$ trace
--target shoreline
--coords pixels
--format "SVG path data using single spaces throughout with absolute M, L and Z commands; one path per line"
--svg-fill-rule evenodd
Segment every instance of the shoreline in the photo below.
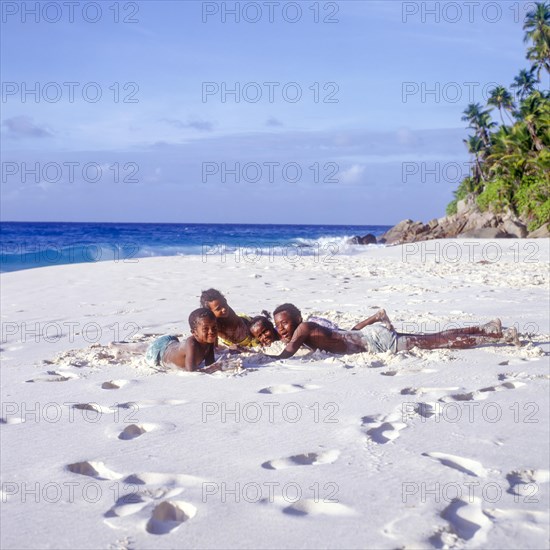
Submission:
M 257 246 L 253 243 L 232 245 L 218 244 L 205 244 L 200 251 L 174 254 L 151 254 L 139 256 L 139 250 L 127 250 L 123 247 L 115 250 L 110 246 L 103 247 L 93 244 L 83 246 L 78 252 L 82 259 L 74 262 L 74 250 L 68 254 L 73 258 L 63 262 L 58 261 L 61 252 L 59 248 L 48 247 L 35 252 L 19 253 L 19 257 L 34 257 L 36 265 L 25 266 L 28 259 L 21 260 L 17 266 L 7 269 L 0 264 L 0 275 L 31 270 L 58 266 L 87 265 L 110 262 L 114 263 L 131 264 L 150 258 L 185 258 L 220 259 L 222 265 L 226 263 L 246 263 L 251 265 L 266 258 L 272 263 L 278 256 L 292 264 L 300 261 L 304 258 L 312 257 L 317 262 L 328 262 L 337 257 L 351 257 L 358 256 L 377 248 L 385 248 L 402 247 L 406 250 L 431 246 L 436 249 L 446 248 L 448 241 L 465 244 L 471 262 L 474 257 L 468 243 L 481 243 L 501 249 L 517 249 L 516 257 L 520 257 L 519 248 L 534 247 L 532 257 L 541 246 L 550 241 L 548 237 L 535 238 L 525 237 L 488 238 L 461 236 L 411 240 L 404 242 L 381 242 L 378 238 L 376 243 L 361 244 L 353 241 L 356 237 L 335 240 L 321 239 L 316 244 L 302 245 L 290 243 L 272 243 L 265 246 Z M 496 262 L 500 257 L 487 261 Z M 430 245 L 427 243 L 439 243 Z
M 229 254 L 242 251 L 248 256 L 263 255 L 318 255 L 327 251 L 353 253 L 353 234 L 360 232 L 373 232 L 379 236 L 390 226 L 316 225 L 228 224 L 85 224 L 75 223 L 68 229 L 64 223 L 33 223 L 15 225 L 7 223 L 2 224 L 3 241 L 0 262 L 2 273 L 49 265 L 63 265 L 81 263 L 93 263 L 106 260 L 128 262 L 145 257 L 165 256 Z

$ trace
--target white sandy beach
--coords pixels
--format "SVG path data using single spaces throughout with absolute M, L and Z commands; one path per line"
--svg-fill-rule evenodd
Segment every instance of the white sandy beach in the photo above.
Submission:
M 1 548 L 107 549 L 206 548 L 443 548 L 540 549 L 549 548 L 549 356 L 550 350 L 549 239 L 441 241 L 387 248 L 370 246 L 360 255 L 290 259 L 262 257 L 255 261 L 225 257 L 172 257 L 51 267 L 4 274 L 0 276 L 2 305 Z M 245 371 L 208 374 L 157 371 L 107 346 L 113 340 L 149 341 L 156 334 L 189 334 L 187 316 L 197 307 L 201 289 L 219 288 L 236 311 L 257 314 L 290 300 L 308 314 L 323 315 L 347 329 L 383 306 L 399 332 L 422 332 L 481 323 L 500 316 L 504 326 L 516 325 L 525 346 L 494 345 L 472 350 L 417 350 L 396 354 L 335 356 L 305 350 L 292 359 L 266 364 L 255 354 L 244 355 Z

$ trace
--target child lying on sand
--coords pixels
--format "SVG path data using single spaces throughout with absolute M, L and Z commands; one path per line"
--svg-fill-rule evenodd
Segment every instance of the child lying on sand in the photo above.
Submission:
M 269 346 L 274 342 L 280 340 L 280 337 L 271 321 L 267 316 L 260 315 L 251 319 L 249 328 L 250 332 L 263 348 Z
M 214 314 L 217 324 L 219 337 L 222 342 L 228 346 L 236 345 L 247 348 L 257 346 L 258 342 L 251 334 L 249 330 L 250 318 L 243 314 L 237 315 L 233 309 L 229 306 L 224 296 L 217 289 L 209 289 L 202 292 L 200 299 L 200 303 L 202 307 L 208 309 Z
M 371 317 L 355 326 L 352 331 L 332 330 L 313 322 L 303 322 L 301 313 L 295 305 L 287 303 L 278 307 L 274 312 L 275 326 L 281 338 L 287 345 L 281 354 L 271 358 L 282 359 L 292 357 L 302 345 L 337 354 L 350 354 L 364 352 L 378 353 L 389 351 L 395 352 L 409 350 L 415 347 L 426 349 L 448 348 L 465 349 L 488 343 L 496 343 L 503 339 L 507 343 L 520 345 L 515 327 L 503 332 L 500 319 L 496 319 L 482 326 L 453 329 L 431 334 L 404 334 L 395 332 L 385 311 L 381 310 Z M 375 323 L 383 324 L 371 326 Z
M 157 339 L 149 345 L 146 354 L 146 361 L 150 366 L 177 367 L 189 371 L 199 370 L 208 373 L 223 369 L 229 366 L 240 366 L 238 359 L 228 360 L 224 358 L 215 361 L 214 350 L 217 342 L 218 332 L 216 318 L 210 310 L 203 308 L 193 310 L 189 317 L 189 323 L 192 334 L 182 343 L 174 336 L 165 335 Z M 203 361 L 206 367 L 198 369 Z
M 281 339 L 273 324 L 268 317 L 261 315 L 251 319 L 249 328 L 250 332 L 263 347 L 270 346 L 273 342 Z M 385 310 L 379 310 L 376 314 L 357 324 L 351 330 L 353 331 L 360 330 L 366 326 L 379 322 L 383 323 L 390 330 L 394 330 L 386 314 Z M 323 318 L 311 316 L 307 319 L 307 323 L 313 323 L 319 326 L 335 331 L 342 331 L 335 324 Z M 288 306 L 293 304 L 284 304 Z

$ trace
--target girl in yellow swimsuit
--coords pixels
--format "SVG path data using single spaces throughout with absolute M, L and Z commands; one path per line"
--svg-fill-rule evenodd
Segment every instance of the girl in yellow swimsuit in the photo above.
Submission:
M 200 299 L 201 306 L 210 310 L 216 318 L 218 329 L 218 337 L 221 342 L 228 346 L 236 345 L 243 347 L 254 347 L 259 345 L 259 342 L 254 338 L 250 332 L 250 317 L 244 314 L 237 314 L 228 304 L 224 296 L 217 290 L 212 288 L 202 292 Z

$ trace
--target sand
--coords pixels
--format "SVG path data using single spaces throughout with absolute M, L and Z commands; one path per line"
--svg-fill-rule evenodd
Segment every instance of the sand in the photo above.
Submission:
M 387 248 L 366 246 L 364 253 L 351 256 L 289 258 L 171 257 L 41 268 L 2 275 L 1 456 L 1 548 L 549 548 L 549 504 L 549 239 L 542 240 L 444 241 Z M 255 314 L 289 300 L 308 313 L 327 317 L 346 329 L 384 306 L 398 332 L 430 331 L 482 323 L 499 316 L 505 326 L 517 326 L 524 346 L 495 345 L 472 350 L 414 350 L 397 354 L 336 356 L 303 350 L 294 358 L 267 364 L 257 353 L 243 354 L 244 369 L 210 375 L 151 369 L 136 355 L 108 346 L 112 340 L 148 343 L 156 334 L 188 334 L 187 315 L 197 307 L 200 290 L 219 287 L 235 310 Z

